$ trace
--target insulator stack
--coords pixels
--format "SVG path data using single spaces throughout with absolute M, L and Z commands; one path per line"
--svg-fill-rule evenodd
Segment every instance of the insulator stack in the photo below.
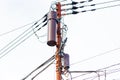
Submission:
M 55 46 L 56 44 L 56 32 L 57 18 L 57 13 L 54 11 L 52 11 L 48 13 L 48 39 L 47 44 L 50 46 Z

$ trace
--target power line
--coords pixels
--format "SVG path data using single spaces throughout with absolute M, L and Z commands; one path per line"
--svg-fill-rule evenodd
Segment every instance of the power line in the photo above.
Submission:
M 3 57 L 7 54 L 12 50 L 17 47 L 18 45 L 20 45 L 22 42 L 24 42 L 25 40 L 28 39 L 29 37 L 32 36 L 34 33 L 32 33 L 30 34 L 30 32 L 32 32 L 32 30 L 30 30 L 33 26 L 37 25 L 35 28 L 35 30 L 37 27 L 38 29 L 35 32 L 39 31 L 41 28 L 44 27 L 47 23 L 43 24 L 43 26 L 42 27 L 38 28 L 39 25 L 41 25 L 43 22 L 45 22 L 46 18 L 41 23 L 38 24 L 39 21 L 42 20 L 43 18 L 46 17 L 46 14 L 44 15 L 44 17 L 41 18 L 40 20 L 39 20 L 35 23 L 31 27 L 26 30 L 12 41 L 0 50 L 0 60 Z M 38 24 L 38 25 L 37 25 Z M 29 30 L 30 30 L 30 31 Z M 29 31 L 29 32 L 28 32 Z M 26 36 L 27 36 L 27 37 Z M 26 37 L 26 38 L 25 38 Z M 23 39 L 24 38 L 24 39 Z
M 48 14 L 45 15 L 40 19 L 36 21 L 34 21 L 30 23 L 26 24 L 22 26 L 11 30 L 0 34 L 0 36 L 3 36 L 15 31 L 16 31 L 25 27 L 34 23 L 34 26 L 36 24 L 46 16 Z
M 111 5 L 102 7 L 95 8 L 86 10 L 78 11 L 74 11 L 77 10 L 79 8 L 83 8 L 89 6 L 94 6 L 102 4 L 110 3 L 113 2 L 120 1 L 120 0 L 112 0 L 114 1 L 103 2 L 89 5 L 83 5 L 78 7 L 76 6 L 72 6 L 72 8 L 62 9 L 62 11 L 65 11 L 72 10 L 72 12 L 66 13 L 61 14 L 64 16 L 67 15 L 75 14 L 82 13 L 90 11 L 95 11 L 101 9 L 110 8 L 120 6 L 120 4 Z
M 11 44 L 18 39 L 27 32 L 27 31 L 32 32 L 30 31 L 29 30 L 36 25 L 38 26 L 34 27 L 37 28 L 41 23 L 42 25 L 42 21 L 39 25 L 36 24 L 45 17 L 47 16 L 45 14 L 45 16 L 41 18 L 41 19 L 36 22 L 30 27 L 17 37 L 8 44 L 1 49 L 0 52 Z
M 98 3 L 92 5 L 99 5 L 109 3 L 120 1 L 120 0 L 111 0 L 113 1 L 109 1 Z
M 72 2 L 73 3 L 61 4 L 61 6 L 63 6 L 74 5 L 81 4 L 86 2 L 90 2 L 94 0 L 92 0 L 82 1 L 78 2 L 71 0 Z
M 88 58 L 82 60 L 71 64 L 72 65 L 73 65 L 87 61 L 100 56 L 113 52 L 117 50 L 120 50 L 120 48 L 117 48 L 110 50 L 99 54 Z
M 74 14 L 83 13 L 91 11 L 94 11 L 102 9 L 115 7 L 120 6 L 120 4 L 115 4 L 117 5 L 113 5 L 102 7 L 90 9 L 88 10 L 76 11 L 73 10 L 72 12 L 68 13 L 64 13 L 62 14 L 63 16 L 68 15 Z
M 35 22 L 30 22 L 32 23 L 29 23 L 25 25 L 14 29 L 3 33 L 1 34 L 0 35 L 1 36 L 3 36 L 15 31 L 16 31 L 25 27 L 34 23 Z
M 25 77 L 21 80 L 23 80 L 27 79 L 27 78 L 33 74 L 33 73 L 39 69 L 44 66 L 55 58 L 55 55 L 54 55 L 51 57 L 39 66 L 31 72 Z
M 106 74 L 103 73 L 99 74 L 99 78 L 100 76 L 104 76 L 118 72 L 120 72 L 120 68 L 116 68 L 118 69 L 106 70 Z M 94 79 L 98 77 L 97 74 L 96 76 L 92 76 L 84 79 L 84 80 L 91 79 L 91 78 Z
M 114 67 L 120 65 L 120 63 L 116 63 L 118 64 L 114 64 L 103 68 L 98 69 L 94 71 L 71 71 L 69 72 L 76 73 L 85 73 L 80 75 L 79 75 L 72 78 L 73 79 L 87 75 L 88 75 L 88 72 L 90 74 L 94 72 L 95 73 L 100 72 L 104 72 L 105 70 L 105 74 L 104 75 L 103 73 L 98 75 L 101 76 L 105 75 L 105 79 L 106 79 L 106 75 L 109 74 L 115 73 L 120 71 L 120 68 L 110 70 L 106 70 L 112 67 Z M 98 77 L 98 76 L 91 76 L 93 77 L 86 78 L 83 80 L 90 79 L 93 78 L 91 79 Z
M 24 41 L 27 40 L 28 38 L 31 37 L 34 33 L 31 34 L 21 41 L 20 43 L 16 42 L 15 43 L 6 49 L 4 51 L 0 53 L 0 59 L 6 55 L 11 51 L 16 48 L 16 47 L 19 46 L 20 44 L 23 43 Z M 36 30 L 36 32 L 39 31 L 44 26 L 41 27 L 38 30 Z M 10 50 L 7 49 L 11 48 Z M 24 37 L 22 37 L 20 40 Z M 12 46 L 14 46 L 13 48 Z M 27 35 L 28 35 L 28 34 Z M 26 35 L 25 35 L 26 36 Z M 18 44 L 17 43 L 18 43 Z M 16 44 L 16 45 L 15 44 Z M 15 45 L 15 46 L 14 45 Z M 12 47 L 12 48 L 11 48 Z M 8 51 L 7 51 L 8 50 Z M 7 51 L 7 52 L 6 51 Z
M 107 67 L 96 70 L 99 71 L 104 70 L 112 67 L 120 65 L 120 63 L 116 63 L 118 64 L 114 64 Z
M 43 69 L 33 77 L 30 79 L 33 80 L 41 73 L 45 70 L 51 65 L 52 65 L 55 60 L 53 61 Z
M 113 1 L 109 1 L 97 3 L 88 5 L 83 5 L 75 8 L 73 7 L 79 3 L 83 3 L 87 2 L 88 1 L 75 2 L 74 1 L 71 3 L 61 5 L 64 6 L 72 5 L 72 8 L 64 9 L 62 9 L 62 11 L 66 10 L 70 10 L 75 9 L 82 8 L 90 6 L 94 6 L 99 5 L 110 3 L 120 1 L 120 0 L 111 0 Z M 80 5 L 81 5 L 82 4 L 80 4 Z

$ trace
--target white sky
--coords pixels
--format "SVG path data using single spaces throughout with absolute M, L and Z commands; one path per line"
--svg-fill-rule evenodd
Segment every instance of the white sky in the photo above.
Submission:
M 110 52 L 104 55 L 88 60 L 89 61 L 79 62 L 90 57 L 109 51 L 115 49 L 120 48 L 120 23 L 119 25 L 120 18 L 119 20 L 120 14 L 120 6 L 116 6 L 118 7 L 104 9 L 102 10 L 97 10 L 93 12 L 79 13 L 81 14 L 65 16 L 64 19 L 64 23 L 68 26 L 68 30 L 67 34 L 68 40 L 65 49 L 65 53 L 68 53 L 70 56 L 70 63 L 76 63 L 70 66 L 70 71 L 80 71 L 95 70 L 109 66 L 114 64 L 119 63 L 120 59 L 120 53 L 119 55 L 120 50 L 116 50 L 112 52 Z M 20 80 L 42 63 L 55 54 L 55 47 L 50 47 L 46 44 L 47 37 L 41 37 L 39 41 L 34 34 L 32 37 L 31 37 L 16 48 L 10 52 L 4 57 L 0 59 L 0 80 Z M 52 2 L 52 0 L 46 0 L 42 1 L 38 0 L 1 0 L 0 3 L 0 34 L 4 33 L 11 30 L 15 29 L 24 25 L 30 23 L 39 19 L 45 14 L 49 11 L 50 6 Z M 1 49 L 7 44 L 14 39 L 23 32 L 30 26 L 26 26 L 26 27 L 16 31 L 3 36 L 0 36 L 0 49 Z M 46 80 L 48 79 L 55 80 L 55 64 L 54 64 L 50 67 L 44 72 L 38 76 L 35 80 Z M 116 74 L 107 75 L 107 80 L 120 80 L 120 72 Z M 38 34 L 39 36 L 43 35 L 47 33 L 47 25 L 46 28 L 41 29 Z M 90 3 L 104 2 L 110 0 L 92 0 L 94 1 Z M 120 4 L 120 1 L 119 1 L 115 3 L 111 3 L 110 5 L 119 4 Z M 75 80 L 82 80 L 82 76 L 78 78 L 74 79 Z M 109 5 L 110 4 L 106 4 L 104 5 L 98 6 L 96 7 L 100 7 Z M 87 7 L 89 8 L 84 8 L 86 9 L 90 9 L 93 7 Z M 104 80 L 103 76 L 100 80 Z M 70 0 L 66 1 L 70 3 Z M 98 78 L 97 78 L 93 80 L 98 80 Z M 45 43 L 40 43 L 42 42 L 40 41 L 45 42 Z M 112 69 L 118 69 L 116 68 L 118 67 L 114 68 Z M 91 75 L 95 75 L 97 74 L 93 74 Z M 76 73 L 75 75 L 72 76 L 76 76 Z M 30 80 L 30 77 L 29 79 L 26 80 Z

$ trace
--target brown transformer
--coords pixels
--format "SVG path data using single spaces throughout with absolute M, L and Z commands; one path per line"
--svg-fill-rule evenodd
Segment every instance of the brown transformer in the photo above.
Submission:
M 50 11 L 48 14 L 48 39 L 47 44 L 50 46 L 55 46 L 56 44 L 56 32 L 57 18 L 57 13 L 54 11 Z

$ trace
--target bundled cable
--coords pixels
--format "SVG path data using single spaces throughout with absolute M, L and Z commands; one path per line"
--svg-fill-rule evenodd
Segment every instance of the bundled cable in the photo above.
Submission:
M 35 32 L 39 31 L 42 27 L 46 26 L 47 22 L 44 21 L 46 20 L 47 14 L 44 15 L 42 18 L 33 24 L 31 27 L 30 27 L 17 37 L 8 44 L 1 49 L 0 49 L 0 59 L 9 53 L 9 52 L 12 51 L 13 49 L 16 48 L 17 46 L 20 45 L 21 43 L 28 39 L 28 38 L 31 37 L 34 33 L 33 33 L 33 26 L 35 30 Z M 45 23 L 41 27 L 39 27 L 42 23 Z M 42 20 L 42 22 L 41 23 L 39 23 Z M 44 20 L 42 20 L 43 18 Z M 35 26 L 35 27 L 34 26 Z
M 82 13 L 90 11 L 94 11 L 107 8 L 112 8 L 113 7 L 120 6 L 120 4 L 116 4 L 107 6 L 100 7 L 91 9 L 79 11 L 77 11 L 77 9 L 86 7 L 90 7 L 91 5 L 91 7 L 99 5 L 111 3 L 115 2 L 120 1 L 120 0 L 113 0 L 111 1 L 104 2 L 96 3 L 97 4 L 84 5 L 76 6 L 77 2 L 76 1 L 73 5 L 71 2 L 70 6 L 71 5 L 73 6 L 70 8 L 60 10 L 62 11 L 66 11 L 64 12 L 71 10 L 73 12 L 68 13 L 64 13 L 61 15 L 65 16 L 63 15 L 68 15 L 75 14 Z
M 61 14 L 64 15 L 62 16 L 68 15 L 81 13 L 92 11 L 94 11 L 102 9 L 115 7 L 120 6 L 120 4 L 115 4 L 117 5 L 112 5 L 103 7 L 95 8 L 87 10 L 77 11 L 73 10 L 72 12 L 68 13 Z
M 89 0 L 87 1 L 79 1 L 81 2 L 72 1 L 72 3 L 63 4 L 60 6 L 65 6 L 72 5 L 83 4 L 81 3 L 90 2 L 94 0 Z

